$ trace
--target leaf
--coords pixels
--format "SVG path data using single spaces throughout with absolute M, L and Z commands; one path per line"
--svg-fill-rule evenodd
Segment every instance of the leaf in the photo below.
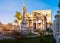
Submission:
M 22 20 L 22 17 L 21 12 L 20 14 L 17 10 L 16 13 L 15 17 L 19 20 Z

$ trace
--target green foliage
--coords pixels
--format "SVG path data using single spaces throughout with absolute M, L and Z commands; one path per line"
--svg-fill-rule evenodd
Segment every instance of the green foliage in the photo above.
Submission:
M 23 37 L 12 40 L 12 39 L 0 40 L 0 43 L 56 43 L 56 41 L 53 37 L 53 35 L 46 35 L 42 37 L 41 36 L 39 37 L 34 37 L 30 38 L 24 37 L 26 38 Z
M 51 28 L 47 28 L 48 33 L 49 32 L 53 32 Z
M 44 35 L 46 36 L 41 35 L 40 38 L 40 42 L 43 43 L 56 43 L 56 41 L 53 36 L 54 35 Z
M 32 37 L 28 38 L 24 36 L 21 35 L 21 33 L 14 31 L 13 34 L 15 38 L 14 40 L 10 39 L 12 40 L 8 39 L 4 40 L 0 40 L 0 43 L 56 43 L 56 41 L 53 36 L 52 34 L 45 35 L 44 36 L 42 32 L 47 32 L 45 30 L 41 32 L 40 31 L 40 36 L 38 37 Z M 29 35 L 34 35 L 31 33 L 29 33 Z M 18 38 L 18 36 L 19 36 L 19 37 Z
M 19 20 L 22 20 L 22 17 L 21 12 L 20 14 L 17 10 L 16 13 L 15 17 Z
M 16 19 L 15 18 L 14 23 L 18 23 L 18 20 Z
M 0 40 L 0 43 L 15 43 L 15 41 L 11 39 L 7 39 L 7 41 L 5 38 L 4 40 Z

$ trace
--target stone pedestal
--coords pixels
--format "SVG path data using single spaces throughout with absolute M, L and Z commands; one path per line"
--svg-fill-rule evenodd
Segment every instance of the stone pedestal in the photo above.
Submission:
M 28 28 L 27 23 L 21 23 L 21 30 L 20 30 L 22 34 L 28 34 L 29 33 L 29 29 Z

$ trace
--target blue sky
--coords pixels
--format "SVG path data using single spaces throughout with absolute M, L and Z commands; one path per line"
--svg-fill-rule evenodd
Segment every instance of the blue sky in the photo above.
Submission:
M 54 15 L 55 15 L 58 9 L 57 4 L 58 6 L 58 0 L 4 0 L 0 0 L 0 21 L 3 23 L 13 22 L 15 18 L 14 16 L 16 12 L 17 11 L 22 12 L 22 5 L 23 1 L 25 1 L 25 4 L 27 9 L 27 13 L 28 13 L 34 10 L 52 10 L 52 19 L 54 19 Z

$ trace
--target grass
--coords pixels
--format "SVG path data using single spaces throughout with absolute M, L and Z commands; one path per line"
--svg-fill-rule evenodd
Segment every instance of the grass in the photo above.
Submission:
M 35 37 L 37 38 L 27 38 L 25 41 L 25 43 L 40 43 L 40 37 Z
M 37 37 L 35 38 L 24 38 L 12 40 L 13 39 L 8 39 L 0 40 L 0 43 L 40 43 L 40 40 L 39 39 L 41 38 Z
M 11 39 L 5 39 L 7 40 L 3 39 L 5 40 L 0 40 L 0 43 L 14 43 L 15 41 Z
M 8 39 L 0 40 L 0 43 L 55 43 L 56 41 L 53 37 L 52 35 L 45 35 L 47 36 L 39 37 L 27 38 L 25 38 L 21 37 L 23 38 L 17 38 L 13 40 L 12 39 Z
M 43 38 L 40 38 L 40 42 L 43 43 L 56 43 L 56 41 L 53 36 L 54 35 L 45 35 L 47 36 L 43 36 Z M 41 39 L 42 39 L 42 40 L 41 41 Z

